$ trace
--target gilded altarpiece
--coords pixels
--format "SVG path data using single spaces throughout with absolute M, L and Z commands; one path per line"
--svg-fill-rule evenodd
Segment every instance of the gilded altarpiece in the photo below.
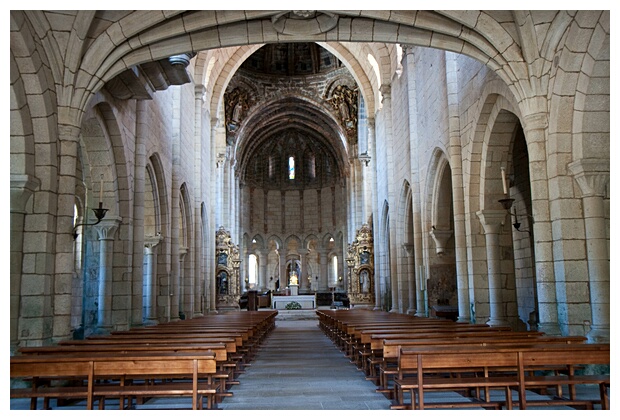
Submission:
M 366 223 L 356 233 L 356 238 L 353 243 L 349 245 L 347 255 L 347 263 L 349 275 L 349 280 L 347 290 L 351 305 L 354 307 L 366 306 L 373 307 L 375 302 L 374 295 L 374 252 L 372 230 Z
M 239 272 L 240 262 L 238 246 L 233 243 L 229 232 L 221 227 L 216 233 L 216 282 L 215 286 L 216 290 L 217 306 L 217 310 L 239 310 L 240 289 Z

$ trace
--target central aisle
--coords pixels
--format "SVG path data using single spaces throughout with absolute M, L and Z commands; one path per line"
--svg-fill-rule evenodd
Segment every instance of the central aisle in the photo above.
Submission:
M 376 387 L 372 382 L 365 380 L 364 376 L 334 345 L 319 328 L 317 320 L 276 320 L 276 327 L 267 338 L 252 363 L 240 377 L 240 384 L 232 387 L 233 397 L 225 398 L 217 407 L 224 410 L 373 410 L 390 409 L 390 401 L 375 391 Z

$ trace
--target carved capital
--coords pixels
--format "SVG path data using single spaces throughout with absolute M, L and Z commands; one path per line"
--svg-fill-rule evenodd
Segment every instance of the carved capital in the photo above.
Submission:
M 179 260 L 182 264 L 184 261 L 184 259 L 187 254 L 188 254 L 189 248 L 184 246 L 180 246 L 179 249 Z
M 433 229 L 430 233 L 430 235 L 433 239 L 435 243 L 436 247 L 436 251 L 437 255 L 443 255 L 445 252 L 445 247 L 448 241 L 453 235 L 453 230 L 443 230 Z M 505 218 L 505 213 L 504 216 Z
M 403 52 L 403 56 L 410 54 L 413 55 L 415 46 L 414 45 L 406 44 L 401 44 L 401 45 Z
M 37 179 L 29 175 L 23 175 L 11 174 L 10 183 L 10 210 L 14 213 L 25 213 L 25 206 L 29 198 L 40 185 L 40 181 Z
M 194 87 L 194 91 L 196 99 L 198 99 L 204 102 L 205 98 L 206 91 L 206 87 L 204 85 L 200 84 L 199 84 Z
M 505 222 L 507 214 L 506 210 L 481 210 L 476 213 L 479 218 L 482 225 L 485 231 L 485 234 L 496 234 L 500 232 L 501 227 Z
M 216 165 L 219 169 L 225 163 L 226 159 L 226 154 L 224 153 L 217 153 L 216 161 Z
M 113 240 L 117 229 L 120 225 L 122 218 L 118 217 L 111 217 L 103 220 L 94 226 L 98 234 L 99 241 Z
M 403 249 L 407 254 L 408 256 L 412 256 L 414 252 L 414 244 L 412 243 L 405 243 L 403 244 L 402 245 Z
M 533 130 L 543 130 L 547 129 L 548 125 L 548 113 L 535 113 L 533 114 L 529 114 L 524 116 L 523 120 L 524 124 L 524 130 L 526 133 Z
M 158 245 L 162 240 L 163 242 L 163 237 L 160 233 L 157 234 L 153 236 L 146 236 L 144 239 L 144 247 L 147 248 L 152 249 Z
M 77 142 L 79 138 L 81 131 L 81 124 L 75 124 L 77 125 L 61 124 L 58 125 L 58 135 L 60 140 L 74 141 Z M 68 112 L 69 116 L 79 122 L 80 115 L 70 110 Z M 67 111 L 66 107 L 63 111 Z
M 382 84 L 379 89 L 380 92 L 383 98 L 382 97 L 382 102 L 391 98 L 391 85 L 389 84 Z
M 605 196 L 607 187 L 610 180 L 610 163 L 608 159 L 584 158 L 568 164 L 568 170 L 575 178 L 582 192 L 583 196 Z

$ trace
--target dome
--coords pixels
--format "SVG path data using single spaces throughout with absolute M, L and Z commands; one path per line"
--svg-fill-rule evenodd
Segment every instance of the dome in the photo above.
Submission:
M 268 44 L 262 47 L 252 54 L 243 64 L 241 68 L 247 71 L 271 75 L 278 75 L 299 76 L 316 74 L 328 72 L 338 68 L 342 66 L 341 62 L 332 54 L 328 51 L 315 43 L 310 42 L 308 43 L 290 43 Z

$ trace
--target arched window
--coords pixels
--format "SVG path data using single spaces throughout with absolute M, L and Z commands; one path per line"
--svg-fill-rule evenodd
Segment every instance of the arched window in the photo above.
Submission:
M 269 178 L 272 180 L 275 174 L 275 165 L 276 167 L 275 157 L 273 156 L 269 156 L 269 163 L 268 161 L 269 167 Z
M 289 174 L 289 178 L 290 180 L 294 180 L 295 178 L 295 158 L 292 156 L 290 156 L 288 160 L 289 164 L 289 168 L 288 170 Z
M 332 258 L 332 283 L 337 285 L 338 283 L 338 258 L 335 254 Z
M 308 177 L 313 180 L 316 176 L 316 166 L 315 157 L 313 154 L 309 154 L 307 159 L 307 163 L 308 167 L 307 169 Z
M 248 267 L 248 278 L 249 284 L 253 287 L 257 282 L 258 265 L 257 258 L 255 254 L 250 254 L 249 256 Z

